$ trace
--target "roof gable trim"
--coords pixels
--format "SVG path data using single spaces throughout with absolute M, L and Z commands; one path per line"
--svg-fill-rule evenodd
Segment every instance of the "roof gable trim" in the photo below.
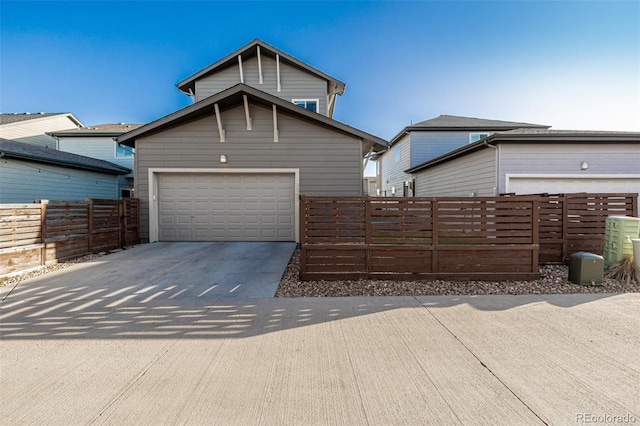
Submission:
M 317 76 L 329 82 L 333 87 L 329 89 L 331 93 L 343 94 L 346 86 L 346 84 L 335 78 L 321 71 L 270 45 L 259 39 L 254 39 L 253 41 L 201 70 L 177 84 L 178 89 L 187 94 L 192 94 L 195 90 L 195 81 L 215 72 L 215 70 L 221 67 L 233 64 L 238 64 L 243 54 L 248 52 L 256 48 L 256 55 L 263 55 L 265 51 L 270 53 L 292 64 L 297 67 Z
M 209 112 L 213 113 L 216 104 L 222 110 L 223 106 L 235 105 L 241 106 L 245 96 L 254 101 L 268 106 L 275 105 L 280 109 L 290 114 L 296 115 L 318 124 L 330 127 L 338 131 L 351 135 L 369 142 L 373 145 L 378 145 L 382 148 L 386 148 L 388 144 L 385 140 L 322 115 L 305 109 L 285 100 L 244 84 L 239 84 L 213 95 L 196 103 L 118 137 L 117 142 L 132 146 L 135 139 L 146 134 L 154 133 L 170 126 L 196 118 Z

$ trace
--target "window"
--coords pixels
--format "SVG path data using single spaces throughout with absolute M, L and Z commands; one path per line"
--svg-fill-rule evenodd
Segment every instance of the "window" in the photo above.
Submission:
M 134 155 L 135 149 L 130 147 L 121 145 L 116 143 L 116 155 L 115 153 L 116 158 L 132 158 Z
M 489 134 L 487 133 L 470 133 L 469 136 L 469 143 L 472 143 L 485 138 L 489 136 Z
M 395 161 L 398 162 L 401 160 L 401 151 L 400 146 L 396 146 L 394 153 L 395 155 Z
M 313 112 L 318 112 L 318 107 L 319 101 L 316 99 L 293 99 L 293 103 L 301 107 Z

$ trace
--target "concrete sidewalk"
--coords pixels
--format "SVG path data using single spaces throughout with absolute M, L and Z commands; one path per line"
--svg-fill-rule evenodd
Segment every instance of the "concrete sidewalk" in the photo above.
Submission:
M 122 298 L 122 294 L 105 295 L 96 301 L 92 287 L 55 291 L 56 287 L 28 283 L 1 305 L 0 378 L 0 416 L 3 424 L 222 424 L 227 425 L 388 424 L 579 424 L 600 416 L 622 416 L 640 423 L 640 294 L 592 295 L 279 299 L 186 298 Z

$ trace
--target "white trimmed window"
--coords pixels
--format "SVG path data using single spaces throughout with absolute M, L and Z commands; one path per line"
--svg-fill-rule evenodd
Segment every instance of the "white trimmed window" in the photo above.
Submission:
M 317 99 L 293 99 L 292 102 L 297 105 L 310 111 L 315 112 L 320 112 L 318 111 L 319 105 L 319 100 Z
M 134 155 L 135 149 L 127 146 L 122 146 L 116 143 L 115 148 L 115 157 L 118 158 L 132 158 Z
M 469 136 L 469 143 L 472 143 L 485 138 L 489 136 L 489 134 L 487 133 L 470 133 Z

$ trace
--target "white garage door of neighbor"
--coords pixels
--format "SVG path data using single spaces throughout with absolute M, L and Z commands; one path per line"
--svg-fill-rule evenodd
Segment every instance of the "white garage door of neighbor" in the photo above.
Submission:
M 294 174 L 158 174 L 159 201 L 159 241 L 295 241 L 295 227 Z
M 518 194 L 559 193 L 577 193 L 581 192 L 598 193 L 638 193 L 640 190 L 640 177 L 587 177 L 583 178 L 561 177 L 519 177 L 513 176 L 509 178 L 507 191 Z

